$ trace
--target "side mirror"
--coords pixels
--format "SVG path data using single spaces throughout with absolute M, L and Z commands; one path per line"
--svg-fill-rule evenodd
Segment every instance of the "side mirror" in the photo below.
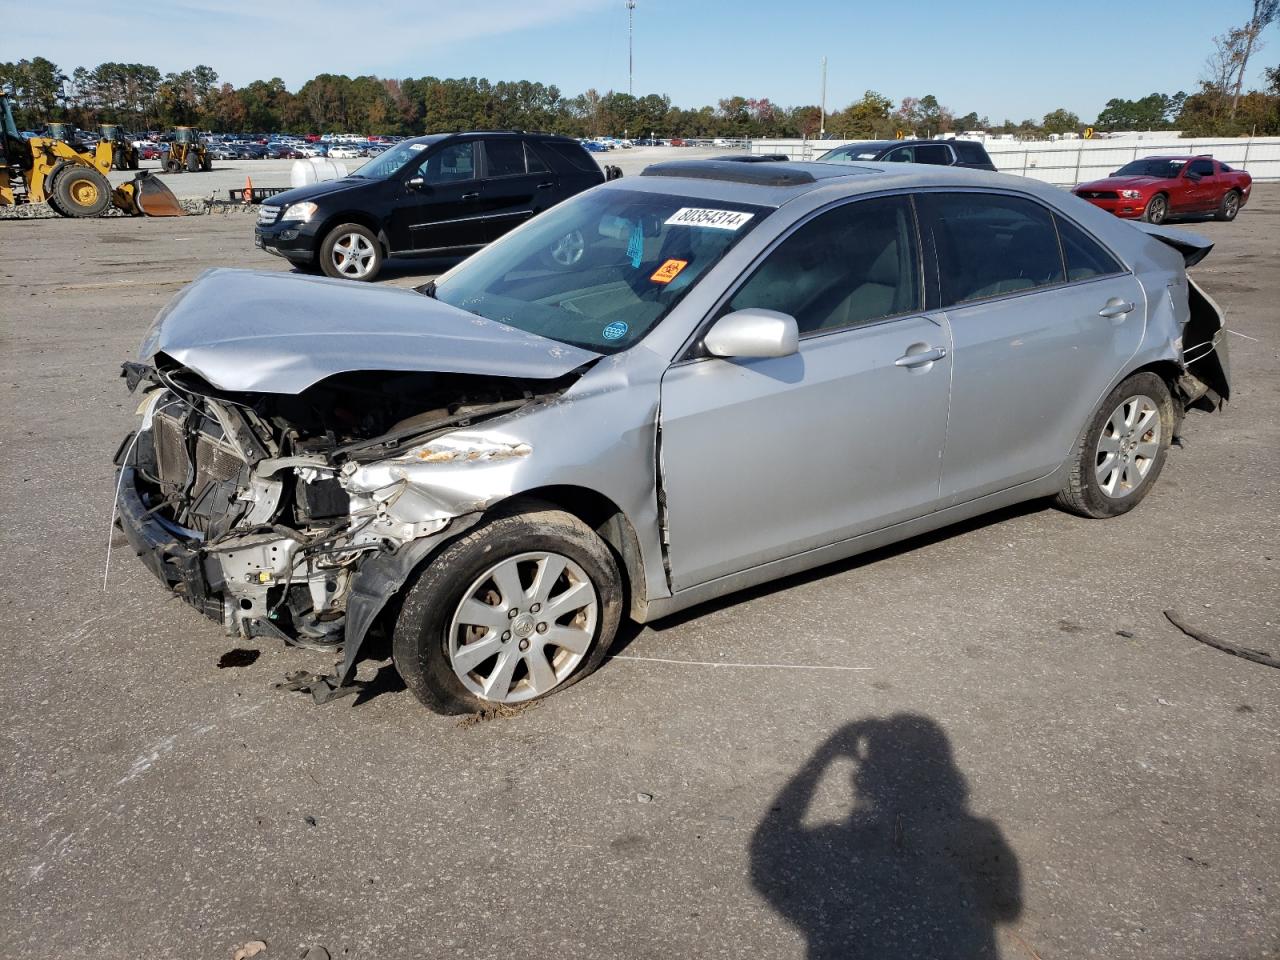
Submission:
M 425 179 L 421 176 L 416 176 L 406 181 L 406 185 L 409 189 L 422 192 L 430 191 L 430 187 L 426 183 Z
M 798 349 L 798 326 L 794 317 L 780 312 L 759 308 L 747 308 L 727 314 L 715 322 L 704 338 L 704 345 L 711 355 L 726 358 L 748 358 L 785 357 L 795 354 Z

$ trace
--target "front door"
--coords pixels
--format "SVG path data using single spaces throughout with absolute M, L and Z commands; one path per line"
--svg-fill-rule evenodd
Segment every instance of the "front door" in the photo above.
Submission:
M 924 314 L 919 250 L 909 198 L 891 197 L 848 203 L 808 220 L 765 256 L 720 312 L 760 306 L 794 315 L 802 334 L 798 353 L 789 357 L 746 359 L 699 358 L 675 364 L 664 376 L 661 395 L 660 454 L 672 582 L 678 590 L 925 514 L 935 507 L 946 425 L 950 371 L 949 335 L 943 318 Z
M 430 150 L 420 165 L 405 174 L 406 181 L 421 179 L 421 184 L 410 185 L 406 182 L 401 197 L 392 213 L 389 233 L 394 253 L 480 245 L 487 242 L 482 208 L 483 185 L 478 175 L 475 141 L 449 141 Z

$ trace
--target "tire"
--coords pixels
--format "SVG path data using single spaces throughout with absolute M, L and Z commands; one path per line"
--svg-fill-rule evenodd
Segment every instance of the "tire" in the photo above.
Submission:
M 618 566 L 610 549 L 588 526 L 570 514 L 548 507 L 499 515 L 453 542 L 423 568 L 405 595 L 391 642 L 394 661 L 407 686 L 426 707 L 444 714 L 468 713 L 525 703 L 561 691 L 589 674 L 602 662 L 614 638 L 621 616 L 623 593 Z M 557 600 L 564 604 L 559 614 L 546 612 Z M 466 650 L 473 651 L 464 659 L 456 659 Z M 498 580 L 509 584 L 504 592 Z
M 368 228 L 360 224 L 346 223 L 334 227 L 325 237 L 320 249 L 319 264 L 324 273 L 331 278 L 367 281 L 374 279 L 380 270 L 383 259 L 380 243 L 374 233 Z
M 127 169 L 135 171 L 140 168 L 140 154 L 137 150 L 131 153 Z
M 1142 215 L 1142 220 L 1157 225 L 1164 223 L 1168 217 L 1169 209 L 1167 196 L 1163 194 L 1157 194 L 1149 200 Z
M 91 218 L 101 216 L 111 204 L 111 188 L 107 179 L 93 167 L 77 164 L 68 164 L 53 179 L 51 195 L 57 201 L 51 204 L 57 213 L 74 218 Z
M 53 191 L 53 186 L 58 176 L 66 166 L 66 162 L 61 162 L 54 166 L 46 178 L 44 188 L 46 197 L 45 202 L 60 216 L 67 217 L 71 215 L 61 208 Z
M 170 158 L 163 163 L 165 172 L 172 174 L 180 173 L 182 170 L 182 165 L 177 159 Z
M 186 171 L 192 173 L 199 172 L 201 167 L 201 162 L 198 152 L 193 149 L 189 149 L 186 155 L 185 162 Z
M 1112 391 L 1097 408 L 1068 462 L 1069 471 L 1056 501 L 1061 508 L 1087 518 L 1102 519 L 1122 515 L 1137 506 L 1152 489 L 1163 468 L 1178 420 L 1172 397 L 1166 383 L 1156 374 L 1144 372 L 1129 377 Z
M 212 170 L 212 158 L 206 151 L 200 164 L 200 169 L 204 172 L 208 172 Z
M 1234 190 L 1230 190 L 1224 196 L 1215 214 L 1215 219 L 1219 221 L 1233 221 L 1238 214 L 1240 203 L 1240 195 L 1238 191 Z

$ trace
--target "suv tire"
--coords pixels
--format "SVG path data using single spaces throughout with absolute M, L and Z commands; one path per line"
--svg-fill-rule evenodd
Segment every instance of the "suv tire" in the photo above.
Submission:
M 352 223 L 344 223 L 336 226 L 327 233 L 320 247 L 319 264 L 324 273 L 331 278 L 367 281 L 374 279 L 380 271 L 383 259 L 380 243 L 373 231 L 363 225 Z

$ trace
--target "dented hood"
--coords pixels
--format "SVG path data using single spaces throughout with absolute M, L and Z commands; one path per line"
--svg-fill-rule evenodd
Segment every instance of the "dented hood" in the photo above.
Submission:
M 408 290 L 280 273 L 217 269 L 203 273 L 160 312 L 139 349 L 139 359 L 149 363 L 161 352 L 194 371 L 219 390 L 295 394 L 334 374 L 359 371 L 395 371 L 464 374 L 555 380 L 601 355 L 491 321 Z

